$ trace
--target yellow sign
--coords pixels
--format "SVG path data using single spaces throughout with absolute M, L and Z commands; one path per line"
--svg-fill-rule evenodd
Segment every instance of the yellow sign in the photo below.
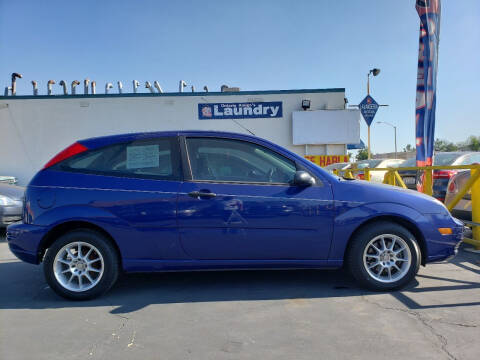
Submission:
M 343 162 L 349 162 L 349 156 L 347 155 L 306 155 L 305 158 L 322 167 L 327 166 L 331 164 Z

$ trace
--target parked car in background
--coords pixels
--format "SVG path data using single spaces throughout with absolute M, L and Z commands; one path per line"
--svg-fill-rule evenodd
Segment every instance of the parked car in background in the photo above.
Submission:
M 356 163 L 351 167 L 361 169 L 368 168 L 396 168 L 405 161 L 402 159 L 371 159 L 369 160 L 363 160 Z M 384 177 L 387 171 L 385 170 L 381 170 L 377 171 L 370 171 L 370 181 L 379 183 L 383 183 Z M 355 177 L 358 179 L 364 180 L 364 171 L 354 173 Z
M 23 199 L 25 188 L 18 186 L 5 183 L 0 183 L 0 228 L 3 228 L 10 224 L 18 221 L 22 219 L 23 203 Z
M 0 183 L 15 184 L 17 183 L 17 178 L 13 176 L 0 176 Z
M 417 184 L 416 186 L 417 178 L 417 170 L 402 170 L 402 168 L 409 167 L 415 167 L 416 165 L 416 157 L 405 160 L 400 166 L 399 165 L 398 172 L 401 177 L 407 188 L 413 190 L 417 190 Z
M 69 299 L 82 300 L 99 296 L 112 287 L 121 271 L 130 272 L 190 270 L 309 268 L 339 268 L 345 264 L 357 281 L 366 287 L 378 290 L 400 289 L 414 278 L 421 264 L 442 260 L 454 255 L 463 233 L 463 224 L 452 217 L 443 204 L 423 194 L 335 176 L 302 157 L 266 140 L 242 134 L 207 131 L 167 132 L 128 134 L 87 139 L 74 143 L 51 159 L 32 179 L 26 190 L 23 221 L 8 226 L 6 237 L 11 250 L 19 259 L 36 264 L 43 262 L 44 274 L 51 289 Z
M 435 153 L 434 160 L 434 165 L 436 166 L 466 165 L 470 165 L 476 163 L 480 163 L 480 152 L 443 152 Z M 452 170 L 447 169 L 443 170 L 433 170 L 433 196 L 444 203 L 449 181 L 454 175 L 458 173 L 458 170 Z M 419 171 L 417 175 L 417 187 L 421 189 L 423 186 L 423 172 Z
M 322 168 L 332 173 L 334 173 L 334 170 L 343 170 L 348 169 L 351 165 L 351 163 L 349 162 L 342 162 L 340 163 L 336 163 L 326 166 Z
M 470 178 L 470 171 L 469 170 L 465 171 L 460 171 L 456 174 L 451 177 L 448 184 L 446 193 L 445 202 L 447 206 L 451 203 L 457 193 L 464 187 L 466 183 Z M 471 195 L 471 191 L 468 191 L 452 210 L 451 212 L 453 216 L 463 220 L 472 221 Z

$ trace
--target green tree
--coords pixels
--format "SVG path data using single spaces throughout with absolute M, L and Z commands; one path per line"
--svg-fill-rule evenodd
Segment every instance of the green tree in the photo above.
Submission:
M 412 146 L 411 144 L 407 144 L 403 149 L 403 152 L 410 152 L 415 150 Z
M 476 137 L 472 135 L 467 140 L 466 144 L 469 150 L 475 151 L 479 151 L 480 149 L 480 136 L 478 137 Z
M 368 149 L 367 147 L 363 149 L 360 149 L 357 153 L 356 157 L 356 161 L 364 160 L 368 159 Z
M 455 144 L 447 140 L 440 139 L 436 139 L 434 145 L 434 147 L 435 151 L 442 152 L 449 152 L 458 151 L 458 146 Z

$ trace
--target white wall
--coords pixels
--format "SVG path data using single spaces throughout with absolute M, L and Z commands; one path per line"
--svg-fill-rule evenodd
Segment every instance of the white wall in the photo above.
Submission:
M 47 96 L 34 98 L 17 96 L 16 98 L 0 97 L 0 175 L 12 175 L 18 177 L 20 184 L 26 184 L 35 173 L 53 156 L 64 148 L 77 140 L 96 136 L 132 132 L 191 129 L 231 131 L 245 133 L 247 132 L 230 120 L 198 120 L 198 103 L 283 101 L 283 118 L 240 119 L 236 121 L 253 131 L 257 136 L 265 138 L 288 148 L 301 155 L 305 155 L 305 146 L 292 146 L 292 111 L 301 110 L 301 99 L 311 99 L 311 109 L 344 109 L 344 91 L 326 92 L 281 93 L 261 92 L 253 94 L 246 92 L 233 95 L 224 95 L 216 93 L 189 95 L 185 93 L 161 94 L 154 96 L 147 94 L 137 94 L 137 96 L 75 96 L 65 97 Z M 344 145 L 328 145 L 328 153 L 326 145 L 308 146 L 308 153 L 320 155 L 330 154 L 335 155 L 344 154 Z

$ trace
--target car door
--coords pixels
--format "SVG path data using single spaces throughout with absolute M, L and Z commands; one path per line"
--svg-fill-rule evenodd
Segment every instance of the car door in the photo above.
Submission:
M 235 139 L 206 137 L 186 137 L 185 142 L 185 149 L 190 165 L 191 179 L 181 185 L 178 200 L 178 219 L 181 243 L 186 253 L 194 259 L 236 259 L 240 260 L 265 259 L 327 259 L 332 237 L 333 211 L 333 199 L 330 184 L 319 179 L 315 186 L 299 187 L 290 185 L 298 166 L 289 158 L 258 143 Z

